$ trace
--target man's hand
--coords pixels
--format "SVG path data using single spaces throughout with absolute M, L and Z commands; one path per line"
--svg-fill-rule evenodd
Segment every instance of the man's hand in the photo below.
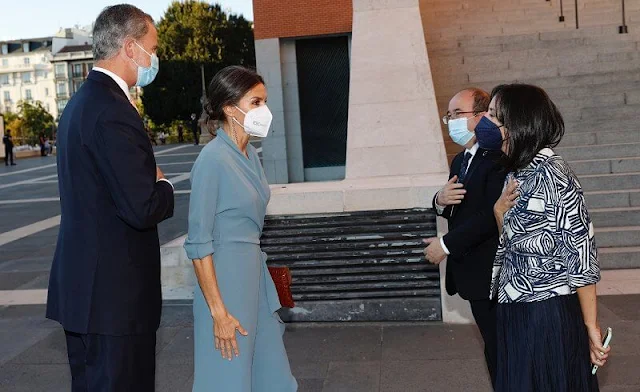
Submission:
M 457 183 L 458 178 L 457 174 L 450 179 L 447 183 L 438 193 L 437 200 L 436 199 L 437 204 L 444 207 L 452 205 L 456 205 L 460 204 L 464 198 L 466 191 L 463 184 Z
M 424 250 L 425 257 L 431 264 L 437 265 L 441 263 L 447 256 L 441 245 L 439 237 L 431 237 L 433 238 L 424 239 L 423 242 L 428 245 Z
M 165 179 L 164 173 L 161 170 L 157 165 L 156 170 L 156 177 L 157 175 L 156 181 L 157 181 L 161 179 Z

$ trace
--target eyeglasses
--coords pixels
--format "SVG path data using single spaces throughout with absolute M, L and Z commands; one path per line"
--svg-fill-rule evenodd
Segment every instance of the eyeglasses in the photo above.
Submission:
M 456 112 L 452 114 L 447 114 L 443 116 L 442 120 L 445 125 L 447 125 L 449 121 L 453 119 L 457 119 L 461 114 L 474 114 L 473 118 L 474 117 L 478 115 L 478 113 L 474 111 L 463 111 L 459 112 Z

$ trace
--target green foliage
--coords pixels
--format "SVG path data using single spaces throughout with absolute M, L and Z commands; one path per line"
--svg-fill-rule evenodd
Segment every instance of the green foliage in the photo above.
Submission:
M 187 1 L 183 2 L 173 1 L 157 25 L 159 39 L 158 54 L 161 62 L 160 71 L 154 83 L 144 88 L 142 99 L 145 112 L 155 126 L 162 124 L 169 124 L 176 120 L 187 120 L 192 113 L 201 113 L 202 83 L 202 69 L 204 69 L 205 81 L 208 82 L 216 72 L 228 65 L 238 65 L 255 66 L 255 50 L 252 23 L 240 16 L 226 14 L 218 4 L 213 5 L 202 1 Z
M 16 143 L 21 142 L 33 145 L 38 144 L 40 134 L 44 133 L 46 137 L 52 138 L 55 127 L 54 117 L 43 107 L 41 102 L 30 103 L 26 101 L 22 101 L 18 103 L 18 113 L 5 113 L 5 128 L 12 130 L 12 134 Z

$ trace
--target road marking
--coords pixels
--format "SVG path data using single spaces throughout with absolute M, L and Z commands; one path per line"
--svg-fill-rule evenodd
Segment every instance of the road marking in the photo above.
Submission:
M 61 217 L 60 215 L 54 217 L 4 233 L 0 233 L 0 246 L 2 246 L 9 243 L 48 229 L 59 225 Z M 190 173 L 185 173 L 168 179 L 174 185 L 187 180 L 190 178 Z M 16 204 L 21 201 L 2 201 L 0 204 Z
M 2 246 L 9 243 L 31 235 L 57 226 L 61 223 L 60 222 L 61 216 L 59 215 L 51 218 L 40 221 L 11 231 L 0 234 L 0 246 Z
M 175 151 L 189 147 L 191 146 L 187 145 L 182 145 L 180 146 L 179 146 L 160 151 L 154 153 L 155 156 L 163 155 L 167 156 L 165 155 L 169 152 Z
M 199 152 L 194 152 L 192 153 L 181 153 L 169 154 L 165 154 L 161 156 L 162 158 L 167 157 L 186 156 L 196 156 L 200 154 Z
M 0 200 L 0 205 L 17 204 L 35 203 L 48 202 L 59 201 L 59 197 L 52 197 L 50 198 L 37 198 L 29 199 L 7 200 Z
M 194 161 L 187 161 L 185 162 L 164 163 L 158 163 L 158 166 L 168 166 L 177 165 L 192 164 L 196 162 Z
M 52 167 L 54 167 L 58 164 L 53 163 L 55 164 L 50 164 L 31 168 L 27 169 L 19 170 L 5 173 L 1 173 L 0 176 L 1 177 L 18 174 L 30 172 L 44 169 Z
M 55 174 L 52 174 L 54 175 L 50 175 L 21 181 L 13 182 L 14 183 L 0 185 L 0 189 L 4 189 L 21 185 L 34 183 L 39 181 L 42 180 L 47 180 L 53 178 L 55 178 L 59 175 Z
M 48 291 L 47 289 L 33 289 L 29 290 L 0 290 L 0 306 L 27 305 L 35 305 L 46 304 Z

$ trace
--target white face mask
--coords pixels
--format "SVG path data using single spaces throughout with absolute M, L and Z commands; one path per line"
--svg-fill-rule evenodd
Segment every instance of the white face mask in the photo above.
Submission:
M 242 111 L 238 106 L 234 106 L 245 115 L 244 124 L 240 124 L 234 117 L 233 120 L 244 128 L 245 132 L 249 135 L 262 138 L 266 138 L 273 118 L 272 114 L 266 105 L 262 105 L 247 112 Z

